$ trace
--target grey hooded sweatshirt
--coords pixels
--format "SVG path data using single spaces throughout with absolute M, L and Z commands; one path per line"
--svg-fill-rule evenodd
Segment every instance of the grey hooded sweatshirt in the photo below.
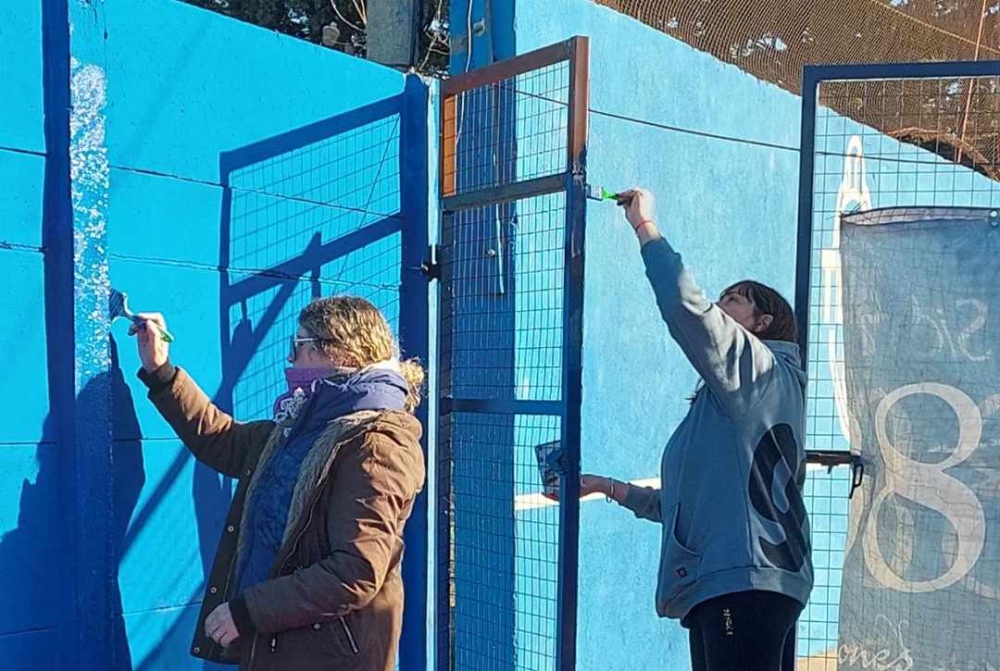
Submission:
M 795 343 L 761 340 L 748 332 L 706 297 L 671 246 L 663 238 L 643 245 L 642 256 L 662 316 L 670 333 L 704 381 L 687 414 L 668 441 L 661 463 L 661 489 L 630 487 L 623 504 L 639 517 L 662 523 L 662 542 L 656 605 L 660 617 L 683 618 L 699 603 L 725 594 L 755 590 L 781 593 L 805 604 L 813 585 L 809 525 L 802 496 L 805 475 L 804 430 L 805 373 L 800 369 L 799 348 Z

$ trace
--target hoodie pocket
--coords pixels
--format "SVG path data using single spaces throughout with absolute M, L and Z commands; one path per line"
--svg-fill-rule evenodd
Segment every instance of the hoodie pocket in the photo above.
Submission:
M 679 514 L 679 504 L 670 511 L 666 519 L 668 523 L 664 530 L 663 552 L 661 559 L 662 598 L 668 599 L 673 597 L 698 580 L 702 555 L 686 547 L 677 538 L 677 521 Z

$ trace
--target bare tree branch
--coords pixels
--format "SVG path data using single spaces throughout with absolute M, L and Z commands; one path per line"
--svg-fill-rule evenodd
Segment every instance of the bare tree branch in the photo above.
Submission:
M 366 8 L 363 2 L 359 2 L 359 0 L 352 0 L 353 5 L 363 24 L 363 25 L 367 26 Z
M 356 25 L 348 20 L 341 12 L 337 5 L 337 0 L 330 0 L 331 6 L 339 19 L 346 25 L 354 30 L 362 33 L 365 29 Z

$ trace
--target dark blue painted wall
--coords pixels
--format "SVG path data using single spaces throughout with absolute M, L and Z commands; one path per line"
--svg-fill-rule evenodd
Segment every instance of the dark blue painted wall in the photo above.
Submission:
M 83 668 L 183 669 L 203 667 L 186 653 L 232 484 L 195 463 L 147 401 L 134 373 L 140 365 L 124 323 L 106 323 L 107 284 L 128 292 L 132 309 L 163 311 L 177 340 L 171 353 L 221 405 L 245 420 L 265 416 L 282 383 L 282 366 L 297 312 L 312 296 L 352 292 L 374 301 L 402 333 L 405 353 L 426 355 L 426 281 L 415 269 L 425 252 L 427 212 L 427 91 L 419 79 L 171 1 L 87 3 L 47 0 L 0 8 L 0 78 L 8 104 L 0 108 L 0 262 L 8 282 L 0 293 L 2 355 L 6 372 L 0 390 L 6 400 L 0 443 L 0 658 L 4 669 L 50 669 L 87 651 Z M 415 538 L 411 618 L 421 628 L 408 634 L 411 653 L 422 654 L 424 617 L 419 596 L 425 564 Z

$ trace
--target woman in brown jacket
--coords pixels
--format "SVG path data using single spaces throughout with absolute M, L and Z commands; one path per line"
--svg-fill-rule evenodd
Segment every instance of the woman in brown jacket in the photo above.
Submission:
M 402 619 L 403 589 L 400 573 L 404 526 L 425 476 L 420 423 L 413 417 L 424 375 L 417 361 L 399 361 L 396 341 L 386 320 L 372 304 L 356 297 L 314 299 L 300 314 L 298 329 L 290 344 L 287 392 L 276 398 L 273 419 L 241 424 L 215 406 L 185 371 L 169 362 L 167 344 L 159 334 L 167 327 L 161 314 L 141 314 L 142 325 L 130 330 L 137 338 L 142 367 L 139 376 L 149 388 L 149 398 L 199 461 L 239 481 L 209 579 L 191 652 L 194 656 L 255 671 L 339 670 L 390 671 L 394 666 Z

